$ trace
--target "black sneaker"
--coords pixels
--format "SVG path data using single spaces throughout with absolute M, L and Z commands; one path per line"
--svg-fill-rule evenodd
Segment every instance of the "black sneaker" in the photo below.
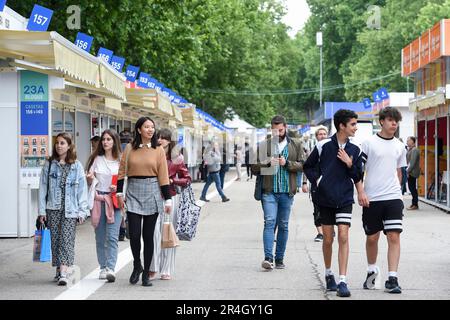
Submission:
M 263 268 L 267 270 L 273 270 L 274 267 L 273 260 L 274 259 L 266 257 L 262 263 L 261 265 L 262 267 Z
M 206 202 L 210 202 L 210 200 L 205 199 L 207 198 L 200 197 L 199 200 Z
M 275 259 L 275 268 L 278 269 L 285 269 L 285 264 L 284 264 L 282 259 Z
M 329 275 L 325 277 L 326 283 L 326 287 L 327 291 L 336 291 L 337 289 L 337 285 L 335 281 L 334 275 Z
M 319 233 L 314 239 L 315 242 L 323 242 L 323 235 Z
M 223 199 L 222 197 L 222 202 L 226 202 L 230 201 L 230 199 L 226 197 L 224 197 Z
M 344 282 L 340 282 L 337 286 L 337 296 L 342 297 L 350 297 L 351 295 L 351 294 L 348 288 L 347 289 L 347 284 Z
M 399 286 L 397 277 L 389 276 L 388 280 L 385 283 L 385 292 L 396 294 L 400 294 L 401 292 L 401 287 Z
M 363 286 L 364 289 L 375 289 L 375 282 L 379 274 L 379 271 L 378 266 L 375 271 L 369 272 L 367 274 L 366 280 L 364 281 Z

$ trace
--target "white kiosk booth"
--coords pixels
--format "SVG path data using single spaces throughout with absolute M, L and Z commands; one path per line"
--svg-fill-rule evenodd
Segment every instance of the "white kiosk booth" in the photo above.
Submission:
M 55 32 L 36 32 L 5 30 L 0 30 L 0 133 L 4 138 L 2 154 L 0 165 L 3 169 L 3 181 L 0 185 L 0 199 L 2 206 L 0 213 L 0 237 L 28 237 L 34 234 L 35 222 L 38 212 L 38 191 L 41 168 L 51 152 L 53 130 L 59 130 L 53 127 L 60 120 L 61 130 L 71 131 L 76 134 L 76 122 L 89 124 L 76 117 L 76 111 L 80 104 L 85 103 L 79 99 L 73 103 L 62 101 L 60 96 L 53 96 L 60 90 L 65 90 L 69 86 L 81 87 L 91 92 L 121 100 L 125 100 L 125 77 L 103 61 L 89 54 Z M 55 114 L 52 114 L 52 107 L 55 101 Z M 86 127 L 81 130 L 84 136 Z

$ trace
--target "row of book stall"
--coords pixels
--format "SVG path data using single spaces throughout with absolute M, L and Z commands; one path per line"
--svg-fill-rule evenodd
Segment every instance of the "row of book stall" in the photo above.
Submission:
M 2 156 L 0 162 L 4 169 L 4 182 L 0 188 L 3 200 L 2 221 L 0 228 L 0 237 L 28 237 L 34 234 L 34 220 L 37 214 L 39 178 L 45 159 L 50 155 L 55 136 L 61 132 L 70 132 L 74 138 L 77 150 L 78 159 L 85 164 L 91 152 L 90 139 L 94 136 L 99 136 L 104 129 L 133 132 L 135 123 L 140 116 L 149 116 L 155 121 L 157 128 L 170 128 L 175 134 L 188 166 L 194 177 L 202 158 L 202 142 L 218 138 L 233 142 L 233 130 L 228 130 L 218 121 L 158 82 L 154 86 L 147 85 L 153 78 L 142 72 L 130 77 L 128 72 L 122 73 L 123 63 L 118 67 L 102 57 L 92 55 L 81 46 L 78 41 L 72 42 L 55 32 L 25 30 L 29 21 L 6 7 L 0 13 L 0 22 L 9 19 L 9 28 L 0 28 L 0 132 L 4 139 Z

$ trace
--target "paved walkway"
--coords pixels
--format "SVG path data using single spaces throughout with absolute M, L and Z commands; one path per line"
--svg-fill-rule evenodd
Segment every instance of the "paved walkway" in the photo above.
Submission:
M 296 196 L 290 222 L 290 231 L 285 260 L 286 269 L 267 272 L 260 267 L 263 256 L 262 232 L 263 224 L 261 204 L 253 199 L 254 181 L 244 180 L 228 183 L 225 192 L 231 201 L 223 204 L 217 195 L 202 208 L 200 223 L 196 238 L 190 242 L 183 242 L 177 250 L 176 273 L 171 281 L 155 280 L 153 287 L 132 286 L 127 282 L 132 269 L 129 241 L 120 242 L 120 255 L 116 282 L 111 284 L 97 280 L 97 267 L 94 233 L 89 222 L 78 227 L 76 245 L 76 264 L 80 269 L 81 282 L 69 288 L 59 287 L 52 282 L 54 270 L 49 263 L 31 263 L 33 239 L 0 239 L 0 299 L 170 299 L 212 299 L 216 300 L 243 299 L 269 300 L 289 299 L 340 300 L 335 294 L 324 292 L 324 271 L 321 244 L 312 241 L 316 233 L 313 223 L 312 206 L 306 194 L 300 194 Z M 351 299 L 377 300 L 382 299 L 396 300 L 401 299 L 450 299 L 450 278 L 447 273 L 450 263 L 450 214 L 421 203 L 420 211 L 405 211 L 399 279 L 404 292 L 400 295 L 390 295 L 380 290 L 363 290 L 362 285 L 366 273 L 365 238 L 362 227 L 360 206 L 355 206 L 350 235 L 350 255 L 348 275 L 349 287 L 352 293 Z M 378 263 L 381 268 L 383 284 L 387 274 L 386 243 L 384 235 L 380 238 L 379 259 Z M 333 270 L 337 275 L 337 243 L 334 247 Z M 198 199 L 203 183 L 195 183 L 194 187 Z M 236 175 L 231 171 L 228 175 L 228 180 Z M 409 206 L 410 199 L 405 196 L 405 203 Z M 209 192 L 216 191 L 212 185 Z

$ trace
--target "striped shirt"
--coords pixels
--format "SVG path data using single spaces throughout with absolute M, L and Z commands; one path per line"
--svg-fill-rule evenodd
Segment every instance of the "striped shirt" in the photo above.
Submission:
M 273 192 L 276 193 L 288 193 L 290 192 L 289 183 L 289 174 L 285 167 L 277 165 L 275 169 L 275 175 L 273 181 L 274 183 L 273 188 Z M 286 145 L 280 154 L 286 159 L 287 159 L 289 154 L 288 150 L 288 146 Z

